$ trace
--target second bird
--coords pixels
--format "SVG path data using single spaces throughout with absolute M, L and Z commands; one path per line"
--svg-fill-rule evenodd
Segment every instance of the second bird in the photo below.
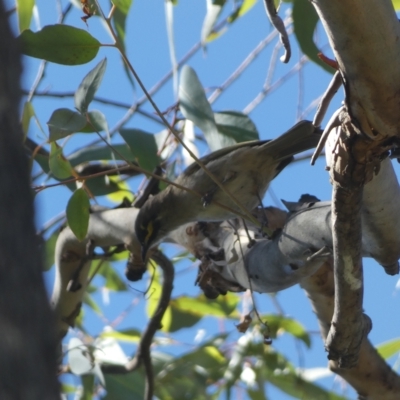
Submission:
M 200 159 L 206 167 L 223 185 L 246 210 L 251 211 L 260 203 L 270 183 L 293 159 L 292 155 L 314 148 L 319 141 L 321 131 L 315 128 L 310 121 L 302 121 L 277 138 L 269 141 L 254 141 L 244 142 L 218 150 Z M 149 248 L 159 243 L 173 230 L 186 223 L 196 221 L 221 221 L 236 217 L 235 212 L 244 214 L 238 206 L 206 173 L 197 163 L 192 163 L 174 182 L 189 189 L 192 193 L 170 185 L 163 191 L 147 200 L 141 209 L 136 219 L 135 228 L 137 237 L 142 246 L 143 257 Z M 219 203 L 231 209 L 222 208 Z

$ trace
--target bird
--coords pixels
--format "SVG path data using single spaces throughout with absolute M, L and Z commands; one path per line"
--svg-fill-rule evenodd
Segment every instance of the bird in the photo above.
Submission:
M 259 205 L 271 181 L 294 159 L 293 155 L 316 147 L 321 136 L 321 130 L 317 128 L 310 121 L 302 120 L 280 136 L 272 140 L 258 140 L 243 142 L 217 150 L 205 156 L 200 159 L 204 166 L 212 173 L 246 210 L 250 211 Z M 188 189 L 187 191 L 171 184 L 165 189 L 156 195 L 149 198 L 140 209 L 135 222 L 135 230 L 136 236 L 142 247 L 142 256 L 144 261 L 149 249 L 158 244 L 171 232 L 185 223 L 197 221 L 222 221 L 236 217 L 238 212 L 243 214 L 238 206 L 206 173 L 195 161 L 190 165 L 176 178 L 175 183 Z M 219 204 L 228 207 L 223 209 Z

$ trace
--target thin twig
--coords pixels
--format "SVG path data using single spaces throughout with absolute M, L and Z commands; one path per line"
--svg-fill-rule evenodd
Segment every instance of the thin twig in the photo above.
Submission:
M 264 3 L 268 18 L 272 24 L 280 34 L 280 38 L 285 50 L 285 54 L 279 59 L 284 63 L 288 63 L 290 59 L 291 55 L 291 50 L 289 38 L 284 24 L 282 20 L 278 14 L 274 4 L 274 0 L 264 0 Z

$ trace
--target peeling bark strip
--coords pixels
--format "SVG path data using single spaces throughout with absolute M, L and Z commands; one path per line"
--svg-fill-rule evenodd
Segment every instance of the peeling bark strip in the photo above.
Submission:
M 335 182 L 333 192 L 332 213 L 333 248 L 334 256 L 335 300 L 335 309 L 330 330 L 325 344 L 329 359 L 338 361 L 338 365 L 343 368 L 348 368 L 357 364 L 360 347 L 364 334 L 362 311 L 363 297 L 363 276 L 361 256 L 361 214 L 362 186 L 349 191 L 342 188 Z
M 328 362 L 331 370 L 341 376 L 357 391 L 361 398 L 371 400 L 397 400 L 400 396 L 400 378 L 384 360 L 379 355 L 367 338 L 363 338 L 360 346 L 359 359 L 354 368 L 348 369 L 338 368 L 338 364 L 333 361 Z M 325 263 L 315 274 L 303 280 L 301 285 L 306 292 L 311 302 L 318 319 L 323 339 L 326 338 L 329 328 L 334 306 L 334 286 L 333 271 L 332 267 L 329 263 Z
M 311 0 L 327 33 L 332 50 L 348 86 L 347 94 L 351 94 L 347 99 L 350 114 L 361 130 L 370 137 L 375 139 L 390 136 L 397 136 L 400 131 L 400 114 L 398 110 L 400 101 L 400 49 L 399 45 L 400 33 L 400 25 L 393 7 L 391 0 L 353 0 L 349 1 Z

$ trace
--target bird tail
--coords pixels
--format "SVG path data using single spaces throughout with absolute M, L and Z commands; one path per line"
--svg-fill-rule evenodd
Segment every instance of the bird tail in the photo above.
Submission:
M 289 163 L 293 155 L 309 150 L 317 146 L 321 136 L 322 131 L 314 126 L 311 121 L 304 120 L 299 122 L 286 132 L 280 136 L 264 144 L 263 147 L 269 154 L 273 154 L 275 159 L 285 161 Z

